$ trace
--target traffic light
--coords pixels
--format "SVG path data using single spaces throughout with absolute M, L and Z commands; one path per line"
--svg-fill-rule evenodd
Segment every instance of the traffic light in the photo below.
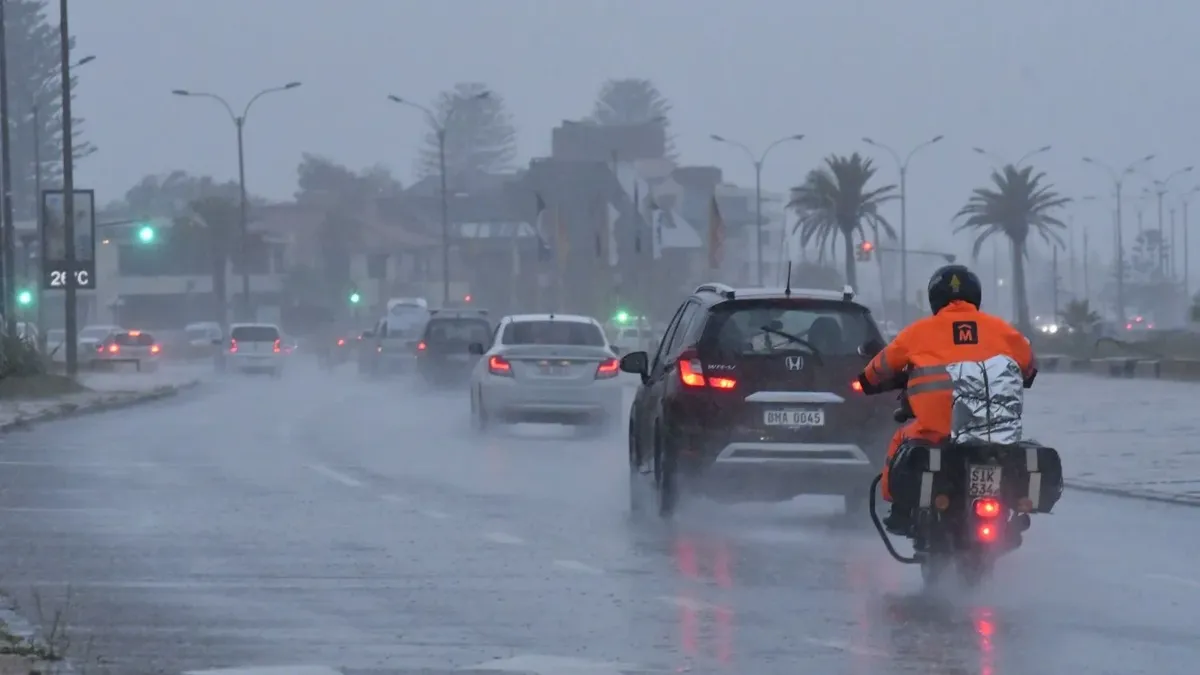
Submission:
M 863 241 L 857 248 L 856 259 L 860 262 L 867 262 L 871 260 L 871 254 L 874 249 L 874 244 L 869 241 Z
M 348 297 L 349 302 L 353 305 L 358 305 L 361 301 L 361 294 L 356 290 L 352 290 Z
M 142 244 L 150 244 L 154 242 L 157 234 L 155 229 L 152 225 L 144 224 L 137 229 L 137 239 Z
M 628 322 L 630 318 L 629 313 L 623 310 L 619 310 L 614 316 L 615 323 L 624 324 Z
M 34 299 L 34 295 L 32 291 L 28 289 L 20 289 L 17 294 L 17 302 L 19 306 L 27 307 L 33 304 Z

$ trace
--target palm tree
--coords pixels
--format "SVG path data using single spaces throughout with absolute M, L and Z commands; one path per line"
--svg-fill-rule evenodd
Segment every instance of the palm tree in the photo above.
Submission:
M 799 230 L 803 247 L 815 238 L 819 254 L 819 260 L 823 260 L 825 244 L 829 244 L 831 252 L 835 250 L 837 234 L 843 237 L 845 274 L 848 285 L 857 287 L 854 238 L 855 231 L 862 237 L 864 224 L 872 228 L 877 236 L 881 229 L 890 238 L 896 238 L 893 228 L 878 212 L 880 205 L 894 197 L 895 185 L 887 185 L 877 188 L 867 188 L 876 171 L 871 160 L 855 153 L 849 157 L 834 155 L 827 157 L 823 166 L 809 173 L 803 185 L 793 188 L 789 206 L 800 216 L 792 232 Z
M 1065 229 L 1066 225 L 1051 213 L 1072 201 L 1053 190 L 1053 186 L 1045 181 L 1046 174 L 1028 166 L 1020 168 L 1008 164 L 1000 170 L 992 172 L 991 179 L 996 187 L 977 188 L 955 217 L 962 220 L 954 231 L 978 230 L 972 252 L 973 257 L 977 257 L 985 241 L 994 234 L 1002 234 L 1010 240 L 1012 255 L 1013 300 L 1018 328 L 1026 332 L 1030 331 L 1031 325 L 1026 284 L 1025 261 L 1028 256 L 1028 239 L 1031 232 L 1036 232 L 1048 245 L 1066 247 L 1056 229 Z

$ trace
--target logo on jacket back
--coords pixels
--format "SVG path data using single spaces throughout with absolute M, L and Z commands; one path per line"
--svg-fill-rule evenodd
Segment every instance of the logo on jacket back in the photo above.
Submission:
M 786 367 L 790 371 L 799 371 L 803 368 L 804 362 L 803 357 L 799 356 L 788 356 L 785 360 Z
M 953 344 L 958 345 L 975 345 L 979 343 L 978 328 L 976 321 L 957 321 L 952 324 L 953 335 L 952 336 Z

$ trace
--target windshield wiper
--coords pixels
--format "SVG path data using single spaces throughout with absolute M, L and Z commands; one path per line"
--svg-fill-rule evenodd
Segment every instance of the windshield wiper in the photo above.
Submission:
M 760 330 L 770 334 L 777 335 L 802 346 L 809 350 L 819 364 L 823 364 L 823 359 L 820 351 L 810 342 L 802 338 L 780 330 L 775 329 L 769 326 L 761 326 Z

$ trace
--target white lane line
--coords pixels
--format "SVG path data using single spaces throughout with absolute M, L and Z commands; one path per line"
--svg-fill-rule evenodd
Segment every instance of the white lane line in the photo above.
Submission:
M 399 495 L 391 494 L 385 494 L 381 495 L 381 499 L 390 503 L 397 504 L 405 504 L 408 500 L 404 497 Z
M 604 571 L 600 569 L 575 560 L 554 560 L 553 565 L 562 569 L 582 573 L 596 575 L 604 574 Z
M 182 675 L 342 675 L 342 671 L 322 666 L 316 666 L 294 665 L 295 666 L 267 666 L 218 669 L 185 671 Z
M 501 532 L 489 532 L 482 535 L 485 539 L 494 543 L 509 545 L 519 545 L 525 543 L 523 539 L 507 533 Z
M 856 655 L 880 658 L 887 658 L 891 655 L 885 651 L 868 647 L 860 646 L 848 642 L 811 637 L 801 637 L 803 641 L 815 646 L 819 646 Z
M 320 464 L 310 464 L 306 466 L 311 470 L 320 474 L 334 481 L 349 487 L 362 487 L 363 483 L 347 475 Z
M 450 519 L 450 515 L 443 512 L 430 509 L 423 509 L 418 512 L 428 517 L 440 520 Z
M 1146 578 L 1155 580 L 1184 586 L 1195 589 L 1200 590 L 1200 581 L 1195 580 L 1183 577 L 1161 574 L 1146 574 Z

